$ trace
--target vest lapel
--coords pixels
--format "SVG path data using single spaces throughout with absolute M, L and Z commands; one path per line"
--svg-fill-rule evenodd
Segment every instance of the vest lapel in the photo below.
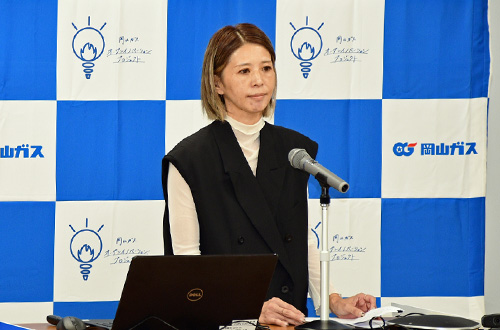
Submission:
M 278 212 L 277 208 L 282 191 L 283 181 L 285 177 L 286 167 L 290 166 L 284 157 L 285 155 L 278 154 L 285 152 L 283 147 L 280 148 L 272 133 L 272 126 L 267 123 L 261 131 L 260 138 L 261 143 L 260 146 L 257 170 L 257 179 L 261 187 L 262 187 L 269 206 L 273 214 L 277 214 Z
M 242 208 L 271 250 L 278 254 L 280 261 L 289 273 L 293 274 L 289 258 L 284 247 L 284 241 L 279 232 L 274 218 L 285 171 L 285 166 L 279 166 L 275 151 L 269 123 L 261 131 L 261 144 L 257 170 L 259 181 L 253 174 L 236 139 L 229 123 L 214 122 L 214 132 L 226 174 L 230 176 L 237 198 Z M 262 189 L 269 192 L 266 197 Z

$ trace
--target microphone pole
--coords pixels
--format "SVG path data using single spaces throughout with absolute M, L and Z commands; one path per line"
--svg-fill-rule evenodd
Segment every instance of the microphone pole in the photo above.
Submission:
M 321 302 L 320 311 L 320 321 L 328 321 L 330 312 L 329 305 L 329 285 L 330 277 L 329 273 L 330 269 L 330 255 L 328 247 L 328 210 L 330 203 L 329 187 L 321 184 L 322 192 L 320 199 L 320 205 L 322 209 L 322 233 L 320 257 L 321 282 L 320 291 Z
M 321 186 L 322 192 L 320 198 L 320 205 L 322 209 L 321 229 L 322 228 L 320 251 L 320 320 L 313 321 L 294 327 L 298 330 L 328 330 L 353 329 L 354 327 L 349 325 L 340 323 L 329 319 L 330 310 L 329 307 L 329 283 L 330 279 L 329 275 L 330 265 L 330 252 L 328 246 L 328 207 L 329 209 L 331 199 L 329 193 L 330 186 L 327 182 L 326 177 L 322 174 L 318 172 L 315 176 Z M 342 194 L 346 192 L 348 188 L 346 189 L 341 189 Z

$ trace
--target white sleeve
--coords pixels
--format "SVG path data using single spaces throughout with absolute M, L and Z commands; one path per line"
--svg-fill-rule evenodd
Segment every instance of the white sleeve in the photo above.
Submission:
M 313 301 L 315 310 L 317 315 L 319 315 L 320 303 L 320 284 L 321 280 L 320 261 L 320 250 L 318 247 L 318 239 L 314 233 L 312 229 L 315 230 L 319 237 L 321 237 L 321 225 L 314 229 L 319 224 L 314 222 L 309 216 L 308 225 L 308 259 L 309 281 L 309 294 Z M 336 292 L 334 287 L 330 279 L 329 288 L 329 294 Z
M 172 241 L 173 253 L 176 255 L 200 255 L 199 240 L 199 225 L 195 206 L 191 191 L 189 186 L 174 165 L 170 162 L 169 167 L 167 181 L 168 203 L 170 230 Z

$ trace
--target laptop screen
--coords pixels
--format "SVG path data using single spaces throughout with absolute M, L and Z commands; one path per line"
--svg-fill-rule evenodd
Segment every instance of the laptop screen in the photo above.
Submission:
M 233 320 L 258 319 L 278 259 L 277 255 L 213 255 L 191 256 L 137 256 L 132 259 L 113 324 L 112 330 L 138 329 L 217 329 L 221 325 L 230 324 Z

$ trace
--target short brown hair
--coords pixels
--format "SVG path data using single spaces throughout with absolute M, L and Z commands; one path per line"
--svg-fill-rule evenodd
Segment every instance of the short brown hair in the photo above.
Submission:
M 224 121 L 226 110 L 223 97 L 216 92 L 215 85 L 215 76 L 221 76 L 222 72 L 229 61 L 231 55 L 245 43 L 250 43 L 257 44 L 264 47 L 270 54 L 273 67 L 275 71 L 275 61 L 276 55 L 272 44 L 266 34 L 255 25 L 247 23 L 242 23 L 234 26 L 226 26 L 217 31 L 210 40 L 205 53 L 203 64 L 201 82 L 201 95 L 202 107 L 209 119 Z M 269 103 L 263 113 L 265 117 L 272 115 L 275 106 L 276 98 L 276 87 Z

